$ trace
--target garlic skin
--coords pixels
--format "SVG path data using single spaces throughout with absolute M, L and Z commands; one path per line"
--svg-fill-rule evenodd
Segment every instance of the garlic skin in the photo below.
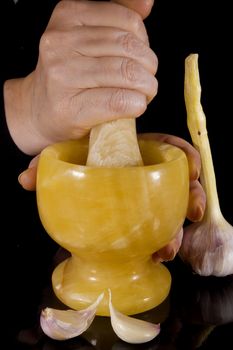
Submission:
M 96 312 L 99 304 L 103 298 L 104 294 L 103 292 L 92 305 L 87 308 L 79 311 L 75 310 L 59 310 L 51 308 L 45 308 L 41 313 L 40 320 L 40 324 L 43 331 L 46 335 L 53 339 L 58 340 L 65 340 L 73 338 L 80 335 L 89 328 L 95 317 Z
M 111 319 L 111 323 L 114 331 L 120 339 L 128 343 L 133 344 L 138 344 L 148 342 L 156 337 L 160 332 L 160 324 L 155 324 L 142 320 L 127 316 L 123 314 L 116 310 L 112 304 L 111 297 L 111 293 L 109 290 L 109 306 Z
M 184 235 L 182 245 L 179 252 L 179 255 L 183 261 L 190 264 L 194 272 L 202 276 L 225 276 L 233 274 L 233 228 L 223 217 L 218 222 L 211 220 L 203 220 L 202 223 L 194 223 L 184 228 Z

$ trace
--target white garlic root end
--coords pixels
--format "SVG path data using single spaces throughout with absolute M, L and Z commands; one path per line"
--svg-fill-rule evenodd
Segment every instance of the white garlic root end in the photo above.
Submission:
M 89 328 L 94 319 L 99 304 L 103 298 L 104 294 L 103 292 L 92 305 L 87 308 L 82 310 L 59 310 L 51 308 L 45 308 L 41 313 L 40 320 L 40 324 L 43 331 L 46 335 L 53 339 L 58 340 L 65 340 L 73 338 L 80 335 Z
M 111 298 L 111 292 L 109 289 L 109 305 L 111 321 L 112 326 L 114 331 L 120 339 L 128 343 L 134 344 L 138 344 L 148 342 L 155 338 L 160 332 L 160 324 L 155 324 L 142 320 L 127 316 L 121 313 L 115 309 L 112 303 Z

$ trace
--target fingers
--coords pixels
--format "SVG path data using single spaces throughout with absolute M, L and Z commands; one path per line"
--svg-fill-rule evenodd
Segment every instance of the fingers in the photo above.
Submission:
M 189 200 L 187 214 L 187 218 L 192 221 L 196 222 L 201 220 L 204 214 L 206 203 L 206 196 L 204 191 L 199 181 L 198 181 L 200 173 L 201 167 L 201 163 L 200 156 L 196 149 L 189 143 L 183 139 L 172 135 L 162 134 L 155 134 L 145 134 L 141 136 L 144 138 L 155 139 L 159 141 L 166 142 L 182 149 L 186 154 L 189 166 L 190 185 Z
M 188 219 L 194 222 L 200 221 L 203 217 L 205 209 L 206 203 L 206 195 L 199 181 L 195 180 L 190 183 L 189 206 L 188 204 L 187 217 Z
M 193 222 L 200 221 L 204 214 L 206 203 L 206 196 L 204 191 L 198 179 L 200 175 L 201 165 L 201 161 L 200 156 L 197 150 L 188 142 L 181 138 L 170 135 L 165 135 L 161 134 L 158 135 L 158 139 L 162 140 L 180 148 L 186 153 L 187 158 L 189 166 L 190 184 L 189 201 L 187 213 L 187 218 Z
M 60 31 L 50 30 L 45 33 L 43 38 L 42 45 L 46 51 L 54 49 L 58 50 L 58 49 L 62 42 L 60 57 L 65 56 L 69 57 L 71 52 L 76 60 L 79 56 L 96 58 L 99 57 L 129 57 L 143 65 L 146 69 L 154 75 L 157 71 L 158 61 L 154 52 L 141 40 L 133 33 L 117 28 L 100 26 L 98 27 L 86 26 L 80 27 L 76 26 L 69 29 L 70 30 Z
M 22 187 L 26 190 L 30 191 L 34 191 L 36 188 L 36 177 L 37 169 L 36 167 L 32 167 L 27 169 L 20 174 L 18 178 L 18 181 Z
M 138 38 L 147 43 L 148 43 L 148 38 L 146 30 L 141 17 L 138 13 L 124 6 L 120 6 L 119 4 L 101 1 L 102 2 L 86 1 L 79 1 L 60 1 L 55 8 L 53 15 L 49 23 L 50 28 L 54 27 L 58 28 L 60 23 L 63 29 L 65 27 L 69 28 L 75 26 L 102 26 L 120 28 L 126 31 L 134 33 Z
M 145 19 L 150 13 L 154 3 L 154 0 L 114 0 L 113 2 L 120 4 L 135 11 L 140 14 L 143 19 Z
M 40 155 L 36 155 L 38 156 L 33 157 L 29 164 L 28 168 L 30 168 L 37 167 L 39 160 Z
M 22 187 L 26 190 L 30 191 L 34 191 L 36 188 L 36 183 L 37 167 L 39 159 L 39 155 L 35 157 L 34 157 L 29 164 L 29 167 L 19 175 L 18 180 L 18 181 Z
M 156 133 L 149 133 L 141 136 L 144 138 L 155 139 L 162 142 L 166 142 L 177 147 L 178 147 L 183 150 L 186 154 L 189 166 L 189 171 L 190 181 L 194 181 L 198 179 L 200 174 L 201 164 L 200 156 L 196 149 L 188 142 L 185 140 L 179 137 L 173 135 Z
M 51 101 L 57 94 L 60 100 L 64 100 L 64 88 L 68 96 L 70 93 L 77 96 L 79 92 L 85 89 L 100 88 L 104 88 L 108 87 L 135 90 L 147 96 L 148 103 L 157 94 L 157 81 L 154 75 L 157 70 L 157 59 L 153 51 L 133 34 L 111 28 L 99 27 L 101 28 L 85 27 L 77 30 L 77 28 L 61 33 L 58 31 L 49 31 L 45 34 L 40 46 L 41 52 L 41 60 L 45 66 L 44 73 L 46 73 L 47 91 L 47 96 L 51 96 Z M 60 47 L 60 42 L 66 44 Z M 65 114 L 70 116 L 70 112 Z
M 59 68 L 59 72 L 56 76 L 57 87 L 61 84 L 64 76 L 66 77 L 67 88 L 75 93 L 76 93 L 78 89 L 106 88 L 106 87 L 136 90 L 147 97 L 148 103 L 157 94 L 157 81 L 152 74 L 147 71 L 144 67 L 133 60 L 128 58 L 115 57 L 109 58 L 104 57 L 98 58 L 80 57 L 78 61 L 74 59 L 69 61 L 69 69 L 63 65 Z
M 96 88 L 97 89 L 89 89 L 73 98 L 73 115 L 77 110 L 79 111 L 77 119 L 74 118 L 74 123 L 70 131 L 71 138 L 76 138 L 86 134 L 85 130 L 89 130 L 94 125 L 95 125 L 112 120 L 136 117 L 140 116 L 147 109 L 147 101 L 145 95 L 135 91 L 115 88 L 104 88 L 100 89 Z M 78 135 L 81 131 L 82 135 Z
M 178 232 L 174 239 L 173 239 L 164 247 L 155 253 L 153 255 L 153 261 L 155 262 L 159 262 L 173 260 L 175 257 L 180 248 L 182 242 L 183 234 L 183 228 L 181 228 Z

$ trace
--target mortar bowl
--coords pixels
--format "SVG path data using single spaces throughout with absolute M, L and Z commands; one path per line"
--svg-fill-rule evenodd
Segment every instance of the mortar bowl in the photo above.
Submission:
M 52 283 L 55 294 L 64 304 L 73 309 L 82 309 L 92 304 L 101 293 L 106 293 L 98 308 L 97 315 L 109 316 L 108 297 L 108 289 L 112 290 L 112 300 L 115 307 L 124 314 L 136 314 L 156 307 L 168 296 L 171 284 L 171 274 L 163 264 L 153 262 L 152 254 L 171 241 L 184 223 L 188 206 L 189 186 L 188 163 L 185 153 L 177 147 L 138 135 L 138 141 L 145 166 L 119 168 L 93 167 L 85 166 L 88 152 L 88 139 L 84 139 L 59 143 L 49 146 L 42 151 L 39 162 L 37 177 L 37 201 L 40 218 L 45 229 L 52 239 L 70 252 L 71 256 L 56 267 L 52 275 Z

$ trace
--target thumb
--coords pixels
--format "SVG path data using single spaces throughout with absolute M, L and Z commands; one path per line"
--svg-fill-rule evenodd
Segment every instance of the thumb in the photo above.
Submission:
M 120 4 L 135 11 L 141 15 L 143 20 L 144 19 L 145 19 L 150 13 L 154 3 L 154 0 L 113 0 L 113 2 Z

